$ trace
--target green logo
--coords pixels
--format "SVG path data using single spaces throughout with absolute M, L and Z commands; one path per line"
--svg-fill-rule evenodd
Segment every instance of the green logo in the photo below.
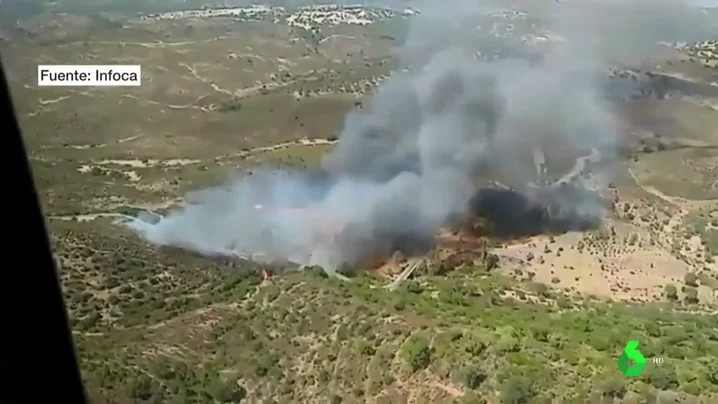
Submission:
M 620 358 L 618 359 L 617 364 L 624 376 L 633 377 L 640 376 L 647 363 L 646 359 L 643 355 L 637 348 L 640 342 L 636 340 L 631 340 L 626 345 Z

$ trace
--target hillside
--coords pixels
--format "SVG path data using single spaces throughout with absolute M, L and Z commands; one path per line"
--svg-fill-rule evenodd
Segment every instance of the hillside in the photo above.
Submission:
M 718 113 L 716 109 L 714 40 L 670 47 L 655 43 L 659 55 L 639 61 L 628 58 L 595 73 L 568 41 L 540 24 L 551 17 L 517 2 L 511 9 L 480 13 L 466 5 L 427 10 L 410 3 L 390 7 L 266 5 L 155 2 L 140 11 L 134 3 L 108 2 L 57 2 L 17 12 L 18 24 L 0 25 L 0 47 L 49 229 L 88 395 L 94 403 L 718 403 Z M 596 226 L 530 227 L 528 220 L 552 222 L 539 208 L 515 214 L 530 233 L 498 234 L 495 226 L 453 214 L 438 226 L 410 209 L 421 201 L 443 214 L 455 190 L 502 189 L 525 198 L 563 185 L 584 187 L 604 205 L 558 198 L 550 206 L 567 207 L 576 215 L 601 214 Z M 252 261 L 237 245 L 274 201 L 272 194 L 301 202 L 273 218 L 282 224 L 272 237 L 295 241 L 301 254 L 317 228 L 346 227 L 363 235 L 342 246 L 360 257 L 331 269 L 307 264 L 277 247 L 278 262 Z M 138 87 L 37 87 L 37 64 L 141 64 L 143 83 Z M 145 229 L 203 203 L 197 216 L 206 219 L 151 239 L 125 222 L 149 215 Z M 310 186 L 298 181 L 243 188 L 240 180 L 268 169 L 318 177 Z M 637 340 L 648 365 L 639 377 L 624 377 L 616 363 L 628 340 Z M 466 179 L 449 176 L 414 182 L 424 193 L 398 187 L 422 176 L 433 164 L 442 169 L 468 166 Z M 398 190 L 384 195 L 380 175 L 414 164 L 421 168 L 392 177 Z M 365 227 L 360 219 L 388 205 L 396 209 Z M 429 226 L 434 244 L 418 246 Z M 416 265 L 408 278 L 393 282 L 400 272 Z M 514 206 L 499 198 L 498 213 Z M 357 185 L 347 173 L 367 175 Z M 330 155 L 339 168 L 326 170 Z M 258 191 L 251 201 L 240 190 Z M 355 192 L 330 194 L 344 186 Z M 487 135 L 479 141 L 463 133 Z M 450 53 L 454 44 L 467 52 Z M 416 92 L 403 94 L 408 82 Z M 581 56 L 590 46 L 580 42 Z

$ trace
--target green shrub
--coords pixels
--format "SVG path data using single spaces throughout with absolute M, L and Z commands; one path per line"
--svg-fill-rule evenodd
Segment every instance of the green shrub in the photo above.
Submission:
M 405 362 L 413 372 L 426 368 L 431 363 L 431 349 L 429 343 L 425 337 L 418 335 L 413 335 L 406 340 L 401 349 L 401 355 Z
M 533 389 L 532 381 L 528 378 L 523 376 L 511 376 L 502 384 L 500 396 L 503 404 L 529 404 L 535 396 Z

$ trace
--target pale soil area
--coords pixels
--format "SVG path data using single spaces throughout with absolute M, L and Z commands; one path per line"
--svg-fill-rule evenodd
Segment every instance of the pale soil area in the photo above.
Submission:
M 534 272 L 536 281 L 572 290 L 586 294 L 641 301 L 652 301 L 660 299 L 663 288 L 666 284 L 680 285 L 686 273 L 690 272 L 690 265 L 674 257 L 660 247 L 649 243 L 650 235 L 647 231 L 628 224 L 616 224 L 617 234 L 637 234 L 637 240 L 633 246 L 609 239 L 597 240 L 590 236 L 579 233 L 570 233 L 555 237 L 553 243 L 550 236 L 536 237 L 529 242 L 511 245 L 494 251 L 510 264 L 506 268 Z M 706 287 L 699 287 L 699 298 L 705 302 L 711 300 L 711 290 Z
M 699 214 L 710 218 L 718 214 L 718 200 L 693 200 L 667 195 L 656 187 L 643 184 L 643 172 L 632 169 L 626 170 L 634 185 L 615 191 L 616 211 L 600 230 L 586 233 L 570 233 L 558 236 L 539 236 L 525 242 L 510 245 L 494 250 L 504 261 L 501 267 L 516 274 L 532 276 L 535 281 L 586 294 L 625 300 L 648 301 L 665 300 L 664 289 L 667 284 L 675 285 L 681 298 L 687 273 L 699 274 L 698 298 L 701 304 L 715 304 L 718 300 L 715 278 L 718 268 L 713 254 L 713 261 L 708 260 L 710 252 L 706 245 L 707 241 L 694 231 L 695 216 Z M 704 228 L 711 232 L 712 226 L 710 221 Z
M 202 160 L 196 159 L 167 159 L 163 160 L 155 159 L 104 159 L 106 160 L 96 161 L 91 164 L 83 164 L 77 169 L 81 173 L 91 173 L 95 167 L 106 166 L 120 166 L 130 168 L 165 168 L 202 164 Z M 248 149 L 235 153 L 223 156 L 215 157 L 214 162 L 229 158 L 240 158 L 254 156 L 264 153 L 286 149 L 292 147 L 309 147 L 321 145 L 334 145 L 336 141 L 324 139 L 310 139 L 304 138 L 298 140 L 280 143 L 272 145 L 256 147 Z M 142 178 L 133 170 L 128 171 L 120 170 L 130 181 L 138 181 Z
M 708 216 L 713 217 L 718 216 L 718 200 L 714 199 L 696 201 L 667 195 L 654 187 L 641 185 L 643 190 L 674 207 L 676 211 L 665 224 L 658 235 L 658 241 L 666 247 L 671 246 L 677 246 L 675 253 L 684 261 L 698 267 L 702 266 L 713 272 L 718 272 L 718 255 L 713 255 L 714 262 L 706 262 L 697 258 L 707 253 L 700 236 L 692 235 L 681 237 L 681 233 L 685 231 L 684 227 L 690 223 L 685 223 L 689 215 L 695 212 L 710 212 Z M 633 171 L 628 171 L 637 182 L 640 182 Z M 708 222 L 706 229 L 711 230 L 713 225 Z

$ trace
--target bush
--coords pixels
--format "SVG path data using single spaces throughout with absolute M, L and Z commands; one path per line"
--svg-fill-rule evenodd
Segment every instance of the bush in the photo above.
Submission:
M 235 382 L 216 380 L 210 387 L 208 393 L 217 401 L 221 403 L 240 403 L 247 395 L 246 389 Z
M 359 339 L 355 341 L 355 350 L 358 355 L 363 356 L 372 356 L 375 354 L 375 350 L 373 346 L 363 339 Z
M 411 293 L 418 294 L 422 292 L 423 288 L 421 284 L 415 280 L 410 279 L 406 281 L 405 282 L 405 287 L 407 291 Z
M 95 326 L 100 319 L 101 319 L 101 315 L 98 313 L 93 311 L 86 317 L 79 322 L 79 328 L 82 330 L 87 330 Z
M 522 376 L 511 376 L 502 384 L 500 396 L 503 404 L 528 404 L 534 396 L 532 389 L 532 383 L 529 378 Z
M 696 274 L 692 273 L 687 273 L 684 278 L 684 281 L 686 285 L 693 287 L 697 287 L 698 285 L 698 278 Z
M 712 384 L 718 386 L 718 359 L 712 357 L 706 365 L 707 371 L 706 379 Z
M 315 265 L 316 266 L 312 266 L 304 268 L 303 272 L 312 276 L 320 278 L 328 278 L 328 276 L 326 272 L 321 266 Z
M 431 349 L 427 340 L 422 336 L 415 335 L 408 338 L 402 347 L 401 355 L 405 362 L 413 372 L 426 368 L 431 363 Z
M 542 342 L 548 342 L 551 331 L 549 328 L 541 325 L 537 325 L 532 331 L 533 336 L 535 340 Z
M 135 380 L 131 381 L 130 385 L 130 389 L 132 397 L 136 399 L 146 401 L 150 399 L 154 394 L 157 390 L 155 383 L 149 376 L 143 374 L 138 376 Z
M 625 383 L 623 379 L 613 378 L 604 382 L 601 387 L 602 394 L 606 397 L 617 398 L 623 398 L 627 391 Z
M 664 364 L 661 366 L 648 366 L 641 377 L 648 383 L 661 390 L 669 390 L 679 388 L 679 381 L 675 369 L 669 365 Z
M 338 268 L 336 269 L 336 273 L 350 278 L 356 276 L 356 275 L 358 271 L 357 269 L 347 264 L 343 264 Z
M 486 258 L 485 265 L 487 270 L 491 270 L 495 269 L 499 267 L 500 260 L 497 254 L 488 254 Z
M 487 348 L 487 344 L 478 336 L 473 335 L 468 337 L 465 343 L 465 347 L 464 348 L 465 352 L 474 357 L 478 356 L 485 352 Z
M 482 370 L 475 366 L 471 366 L 464 369 L 462 373 L 462 377 L 464 385 L 468 388 L 474 390 L 480 387 L 484 380 L 486 380 L 487 376 Z
M 685 299 L 686 303 L 693 304 L 694 304 L 699 302 L 697 289 L 692 288 L 686 288 L 685 293 Z
M 105 286 L 110 289 L 114 288 L 120 285 L 120 280 L 115 277 L 108 277 L 105 281 Z

